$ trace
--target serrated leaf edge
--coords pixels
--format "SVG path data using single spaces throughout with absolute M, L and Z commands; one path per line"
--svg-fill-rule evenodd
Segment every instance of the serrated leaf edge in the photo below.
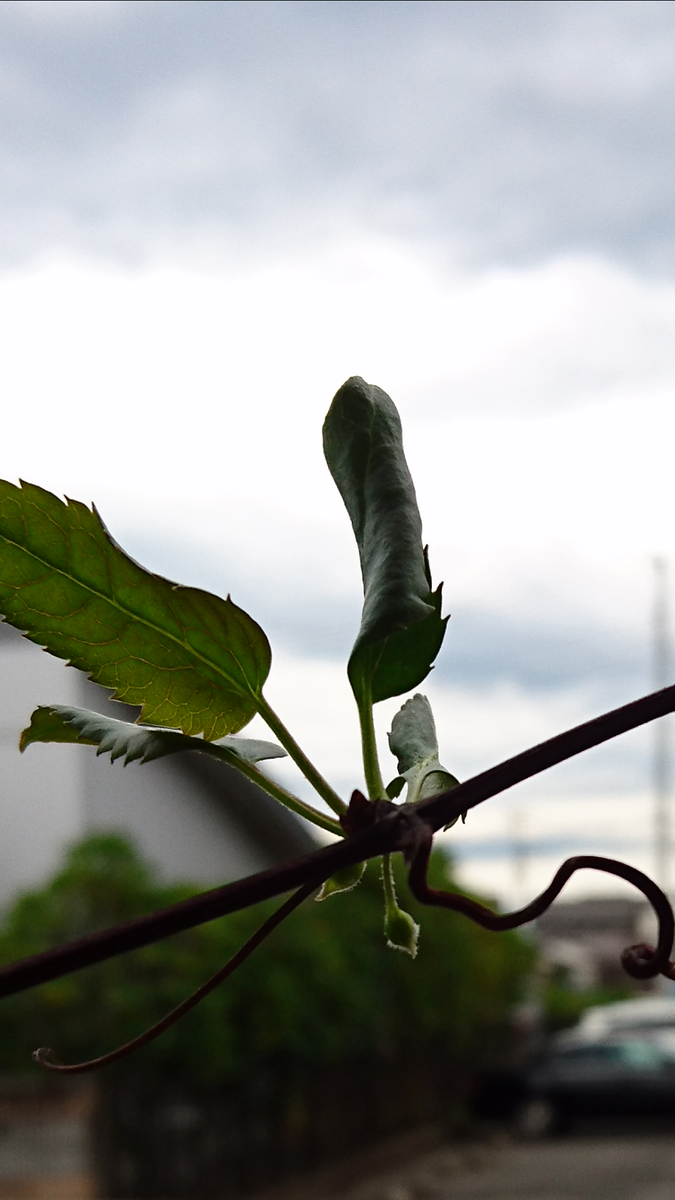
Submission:
M 186 640 L 181 640 L 172 633 L 123 605 L 115 598 L 83 582 L 61 567 L 57 567 L 14 539 L 2 533 L 0 540 L 14 547 L 31 558 L 41 566 L 68 579 L 71 583 L 115 608 L 122 615 L 146 626 L 161 637 L 169 639 L 207 667 L 219 675 L 240 695 L 243 690 L 240 682 L 233 678 L 220 666 L 204 656 Z M 95 516 L 104 535 L 115 550 L 123 555 L 146 575 L 160 580 L 175 591 L 192 591 L 212 595 L 203 589 L 186 587 L 149 571 L 127 554 L 110 533 L 95 506 L 89 507 L 82 502 L 65 498 L 65 502 L 54 496 L 66 508 L 80 505 Z M 247 684 L 246 691 L 256 707 L 260 694 Z M 29 631 L 22 629 L 22 633 L 30 640 L 41 646 L 39 633 L 34 635 Z M 95 678 L 95 674 L 69 658 L 67 663 L 85 671 L 89 678 Z M 239 667 L 245 679 L 245 672 L 236 654 L 228 648 L 228 652 Z M 239 610 L 228 592 L 226 599 L 215 597 Z M 20 479 L 21 487 L 39 487 Z M 239 609 L 250 621 L 254 620 L 244 609 Z M 2 618 L 9 624 L 21 629 L 20 625 Z M 122 699 L 125 694 L 115 691 Z

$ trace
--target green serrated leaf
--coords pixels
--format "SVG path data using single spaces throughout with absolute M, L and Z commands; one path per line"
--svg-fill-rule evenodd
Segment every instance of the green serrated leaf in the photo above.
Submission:
M 69 706 L 39 706 L 32 715 L 30 725 L 21 733 L 20 746 L 22 753 L 30 744 L 60 742 L 97 745 L 97 754 L 109 753 L 112 761 L 122 757 L 125 764 L 135 761 L 145 763 L 177 752 L 194 751 L 205 753 L 229 763 L 234 759 L 249 763 L 285 756 L 285 751 L 276 744 L 259 740 L 227 736 L 215 742 L 188 736 L 178 732 L 126 722 L 88 710 Z
M 115 698 L 142 707 L 142 720 L 213 740 L 242 729 L 253 716 L 272 661 L 269 644 L 263 630 L 238 606 L 200 589 L 179 586 L 142 568 L 117 545 L 94 510 L 79 502 L 64 502 L 43 489 L 24 483 L 19 487 L 0 481 L 0 610 L 6 620 L 48 651 L 88 673 L 96 682 L 114 690 Z
M 351 890 L 358 885 L 362 878 L 366 868 L 366 863 L 362 862 L 343 869 L 325 881 L 316 897 L 316 901 L 322 901 L 333 895 Z
M 438 755 L 439 751 L 434 717 L 427 697 L 419 693 L 404 703 L 394 718 L 388 738 L 391 751 L 396 756 L 400 775 L 408 783 L 407 802 L 412 803 L 440 794 L 458 785 L 458 780 L 439 762 Z
M 441 617 L 441 587 L 433 592 L 423 545 L 421 523 L 413 485 L 403 451 L 400 417 L 387 393 L 354 376 L 341 387 L 334 398 L 324 424 L 323 437 L 326 460 L 350 516 L 359 549 L 364 589 L 364 602 L 361 626 L 349 660 L 349 677 L 358 703 L 376 702 L 413 689 L 428 675 L 443 640 L 447 619 Z

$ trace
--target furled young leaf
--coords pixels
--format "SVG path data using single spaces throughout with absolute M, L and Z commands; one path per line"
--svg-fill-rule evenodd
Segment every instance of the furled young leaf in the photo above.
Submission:
M 353 890 L 360 882 L 365 872 L 366 864 L 362 862 L 343 869 L 325 881 L 316 897 L 316 901 L 322 901 L 333 895 Z
M 391 751 L 397 759 L 400 776 L 408 783 L 407 802 L 411 803 L 437 795 L 458 785 L 458 780 L 443 767 L 438 758 L 439 750 L 433 713 L 427 697 L 418 693 L 406 702 L 394 717 L 388 738 Z
M 421 535 L 421 523 L 413 485 L 403 451 L 400 417 L 387 393 L 354 376 L 341 387 L 334 398 L 324 424 L 324 452 L 330 470 L 350 516 L 359 549 L 364 589 L 364 602 L 361 626 L 349 660 L 349 677 L 358 702 L 379 701 L 412 689 L 426 677 L 440 648 L 447 620 L 440 617 L 441 587 L 433 593 Z
M 246 613 L 231 602 L 195 588 L 182 587 L 149 572 L 125 554 L 109 534 L 96 511 L 79 502 L 63 501 L 34 485 L 0 482 L 0 613 L 35 642 L 89 674 L 97 682 L 114 690 L 116 698 L 142 707 L 142 720 L 215 739 L 240 730 L 251 720 L 270 666 L 271 652 L 264 632 Z
M 384 931 L 386 940 L 390 948 L 397 949 L 407 953 L 412 957 L 416 958 L 420 928 L 410 914 L 400 908 L 396 894 L 395 882 L 390 855 L 385 855 L 382 860 L 382 877 L 384 886 L 385 906 Z
M 124 764 L 137 761 L 144 763 L 181 751 L 196 751 L 209 754 L 229 763 L 237 760 L 247 763 L 286 756 L 286 752 L 278 745 L 265 741 L 228 736 L 213 742 L 194 737 L 189 737 L 179 732 L 134 724 L 77 707 L 55 705 L 38 707 L 31 716 L 31 723 L 21 734 L 20 747 L 22 752 L 31 744 L 37 742 L 64 742 L 98 746 L 97 754 L 109 753 L 113 762 L 119 758 L 124 758 Z
M 406 780 L 400 775 L 393 778 L 385 789 L 387 797 L 391 800 L 395 799 L 399 796 L 406 785 Z
M 387 944 L 390 948 L 400 950 L 415 958 L 417 953 L 420 928 L 411 915 L 396 905 L 385 910 L 384 932 Z

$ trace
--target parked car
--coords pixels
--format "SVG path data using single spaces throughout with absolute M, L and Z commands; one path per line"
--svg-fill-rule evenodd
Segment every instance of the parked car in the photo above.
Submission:
M 525 1094 L 515 1111 L 515 1128 L 526 1137 L 565 1131 L 577 1118 L 594 1116 L 638 1115 L 675 1113 L 675 1029 L 662 1027 L 625 1035 L 612 1035 L 596 1039 L 567 1036 L 550 1047 L 525 1075 Z
M 578 1116 L 675 1112 L 675 996 L 650 996 L 588 1008 L 576 1026 L 557 1035 L 528 1067 L 482 1070 L 475 1075 L 470 1104 L 475 1117 L 511 1122 L 523 1136 L 541 1136 L 568 1128 Z
M 576 1039 L 587 1038 L 591 1040 L 615 1034 L 640 1033 L 650 1030 L 675 1029 L 675 996 L 662 996 L 644 997 L 595 1006 L 588 1008 L 571 1032 L 571 1036 Z

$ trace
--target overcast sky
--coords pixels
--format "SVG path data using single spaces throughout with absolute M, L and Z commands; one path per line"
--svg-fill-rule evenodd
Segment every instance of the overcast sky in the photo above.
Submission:
M 430 244 L 454 262 L 526 264 L 560 253 L 598 253 L 662 274 L 674 267 L 672 115 L 675 92 L 675 10 L 671 3 L 441 2 L 200 2 L 66 3 L 50 0 L 2 4 L 3 249 L 8 259 L 31 257 L 54 243 L 140 259 L 192 239 L 204 243 L 219 235 L 267 253 L 287 237 L 294 246 L 353 226 Z
M 400 407 L 435 575 L 443 579 L 453 620 L 431 685 L 446 765 L 462 777 L 650 687 L 649 622 L 653 554 L 675 555 L 672 494 L 675 359 L 675 6 L 672 2 L 294 2 L 9 3 L 0 7 L 0 329 L 0 384 L 5 398 L 0 470 L 97 504 L 118 538 L 139 559 L 172 577 L 231 594 L 268 628 L 276 652 L 270 694 L 345 793 L 360 781 L 356 732 L 343 666 L 360 617 L 358 567 L 348 523 L 320 455 L 320 426 L 332 395 L 355 372 L 386 388 Z M 649 733 L 638 733 L 494 802 L 457 834 L 468 880 L 508 895 L 516 887 L 505 849 L 516 833 L 533 843 L 527 886 L 536 887 L 567 849 L 612 850 L 649 867 Z M 397 704 L 383 706 L 382 734 Z

